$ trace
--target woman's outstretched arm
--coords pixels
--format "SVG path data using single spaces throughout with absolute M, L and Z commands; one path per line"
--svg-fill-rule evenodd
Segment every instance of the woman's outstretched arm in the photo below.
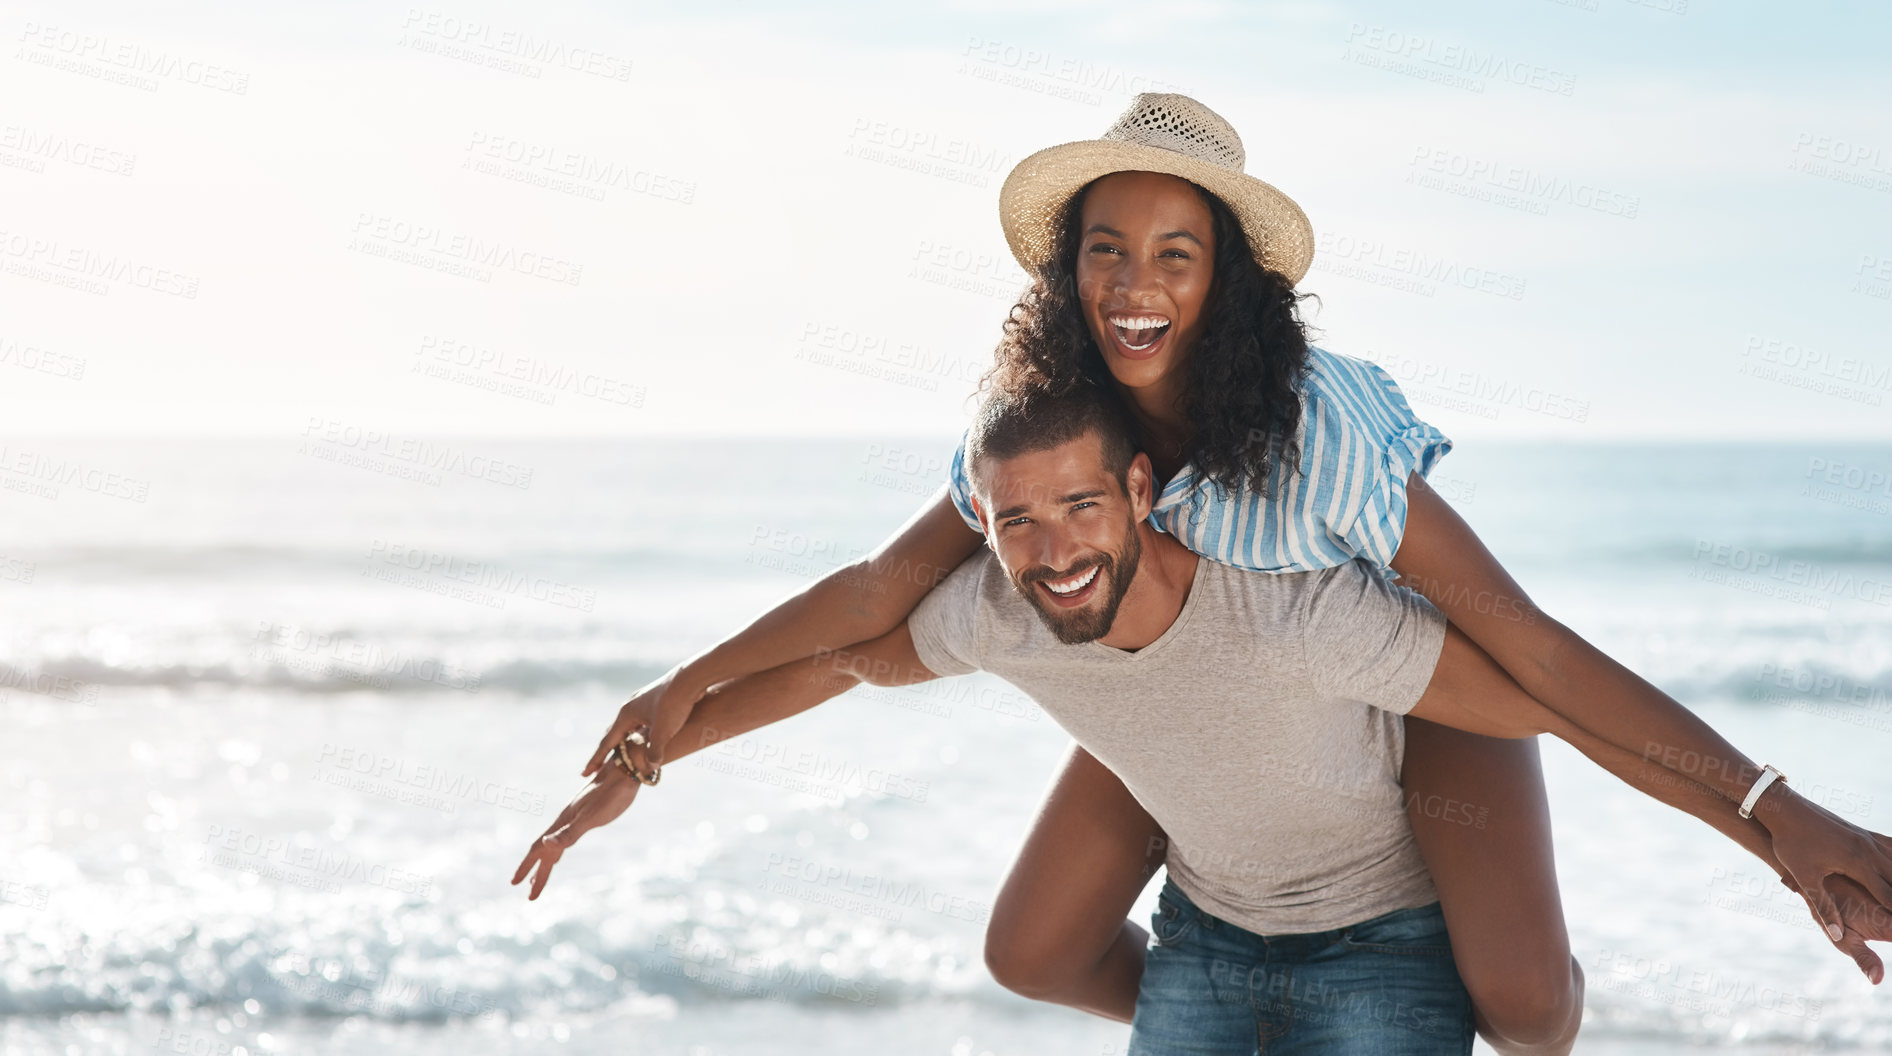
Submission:
M 1392 563 L 1402 583 L 1427 597 L 1545 707 L 1576 728 L 1634 758 L 1639 774 L 1617 774 L 1635 785 L 1683 780 L 1714 791 L 1722 805 L 1699 803 L 1691 811 L 1754 851 L 1751 834 L 1736 809 L 1762 770 L 1692 712 L 1603 653 L 1538 608 L 1452 508 L 1415 471 L 1407 482 L 1408 512 L 1401 544 Z M 1775 859 L 1837 942 L 1845 922 L 1825 882 L 1834 873 L 1850 877 L 1890 910 L 1892 904 L 1892 840 L 1854 826 L 1799 795 L 1790 785 L 1776 780 L 1760 798 L 1751 815 L 1766 828 Z
M 1492 657 L 1460 629 L 1449 625 L 1433 675 L 1409 716 L 1491 737 L 1518 738 L 1546 732 L 1566 741 L 1599 765 L 1643 793 L 1704 820 L 1765 862 L 1790 889 L 1799 890 L 1773 853 L 1770 834 L 1757 820 L 1740 818 L 1717 792 L 1691 779 L 1652 765 L 1568 722 L 1521 687 Z M 1883 965 L 1865 941 L 1892 938 L 1892 918 L 1872 904 L 1861 887 L 1844 877 L 1831 878 L 1827 893 L 1837 894 L 1842 935 L 1827 935 L 1842 952 L 1850 956 L 1875 986 L 1883 979 Z
M 624 704 L 580 775 L 589 777 L 600 768 L 610 748 L 640 723 L 649 725 L 652 745 L 636 762 L 647 771 L 663 761 L 665 747 L 710 686 L 770 669 L 795 660 L 877 638 L 899 625 L 927 592 L 981 545 L 985 537 L 965 524 L 943 486 L 911 518 L 870 554 L 831 572 L 752 621 L 746 628 L 674 667 Z
M 822 652 L 714 686 L 677 731 L 672 757 L 679 757 L 804 711 L 865 681 L 882 686 L 909 685 L 938 677 L 920 662 L 903 619 L 894 630 L 856 648 Z M 589 831 L 614 821 L 633 803 L 640 785 L 614 762 L 594 776 L 527 851 L 510 882 L 515 885 L 531 878 L 528 900 L 537 900 L 562 855 Z

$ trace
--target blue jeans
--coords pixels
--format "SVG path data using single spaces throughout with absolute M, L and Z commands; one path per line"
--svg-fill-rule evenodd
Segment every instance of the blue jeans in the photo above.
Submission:
M 1461 1056 L 1471 1053 L 1474 1034 L 1471 1000 L 1455 968 L 1440 904 L 1400 909 L 1331 931 L 1263 936 L 1204 913 L 1167 878 L 1150 924 L 1152 933 L 1133 1021 L 1128 1056 L 1342 1054 L 1349 1056 Z

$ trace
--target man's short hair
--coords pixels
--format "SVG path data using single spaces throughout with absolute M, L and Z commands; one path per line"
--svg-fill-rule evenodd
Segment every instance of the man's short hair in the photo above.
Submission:
M 1052 449 L 1091 432 L 1100 438 L 1105 468 L 1127 489 L 1127 471 L 1138 449 L 1126 412 L 1114 389 L 1084 377 L 1056 391 L 1039 386 L 1026 386 L 1011 390 L 995 389 L 981 401 L 966 440 L 967 473 L 976 483 L 981 462 L 986 459 L 1007 459 L 1034 452 Z

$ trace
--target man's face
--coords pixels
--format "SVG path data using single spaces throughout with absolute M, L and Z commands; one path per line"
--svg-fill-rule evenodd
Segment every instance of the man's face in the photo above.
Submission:
M 1005 459 L 986 459 L 977 467 L 979 486 L 975 503 L 986 526 L 986 537 L 1014 585 L 1062 643 L 1076 644 L 1097 639 L 1109 633 L 1121 602 L 1134 577 L 1141 551 L 1137 525 L 1149 512 L 1150 477 L 1147 457 L 1139 454 L 1130 469 L 1128 490 L 1104 465 L 1101 440 L 1092 432 L 1062 445 Z

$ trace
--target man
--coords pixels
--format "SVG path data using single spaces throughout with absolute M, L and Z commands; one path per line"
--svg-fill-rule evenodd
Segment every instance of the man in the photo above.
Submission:
M 1109 392 L 1084 385 L 1066 394 L 986 402 L 969 437 L 967 456 L 990 551 L 971 557 L 926 596 L 903 626 L 877 640 L 774 671 L 731 698 L 789 695 L 804 707 L 861 681 L 895 686 L 984 669 L 1021 687 L 1119 778 L 1167 834 L 1168 875 L 1141 980 L 1131 1052 L 1251 1052 L 1261 1036 L 1269 1051 L 1469 1052 L 1473 1030 L 1470 1002 L 1454 966 L 1436 891 L 1417 852 L 1399 787 L 1404 713 L 1494 736 L 1531 736 L 1555 720 L 1424 599 L 1363 562 L 1307 573 L 1259 574 L 1204 560 L 1148 522 L 1154 482 L 1148 457 L 1136 451 Z M 680 731 L 673 744 L 732 735 L 755 725 L 746 703 L 719 713 L 718 730 Z
M 925 597 L 904 624 L 879 639 L 717 686 L 677 734 L 672 758 L 802 710 L 862 682 L 901 685 L 982 669 L 1024 688 L 1116 776 L 1167 834 L 1167 878 L 1141 974 L 1131 1052 L 1197 1052 L 1308 1051 L 1469 1052 L 1473 1032 L 1469 1000 L 1454 968 L 1435 889 L 1418 856 L 1397 781 L 1404 752 L 1402 713 L 1490 736 L 1573 735 L 1422 598 L 1363 561 L 1306 573 L 1254 573 L 1203 560 L 1148 522 L 1155 482 L 1108 391 L 1083 385 L 1065 394 L 987 401 L 967 441 L 974 499 L 991 552 L 971 557 Z M 627 808 L 638 785 L 610 766 L 569 806 L 520 862 L 515 885 L 539 867 L 530 897 L 536 898 L 565 848 Z
M 1264 1036 L 1271 1052 L 1372 1048 L 1414 1053 L 1470 1051 L 1471 1006 L 1453 964 L 1437 896 L 1412 837 L 1399 787 L 1404 713 L 1498 737 L 1533 736 L 1552 719 L 1424 599 L 1362 561 L 1309 573 L 1256 574 L 1203 559 L 1147 522 L 1154 489 L 1149 459 L 1136 451 L 1107 392 L 1084 385 L 1067 394 L 987 403 L 969 436 L 967 454 L 990 552 L 970 558 L 923 600 L 901 629 L 852 651 L 846 668 L 884 685 L 985 670 L 1024 689 L 1122 782 L 1169 835 L 1167 870 L 1133 1025 L 1131 1052 L 1247 1052 Z

